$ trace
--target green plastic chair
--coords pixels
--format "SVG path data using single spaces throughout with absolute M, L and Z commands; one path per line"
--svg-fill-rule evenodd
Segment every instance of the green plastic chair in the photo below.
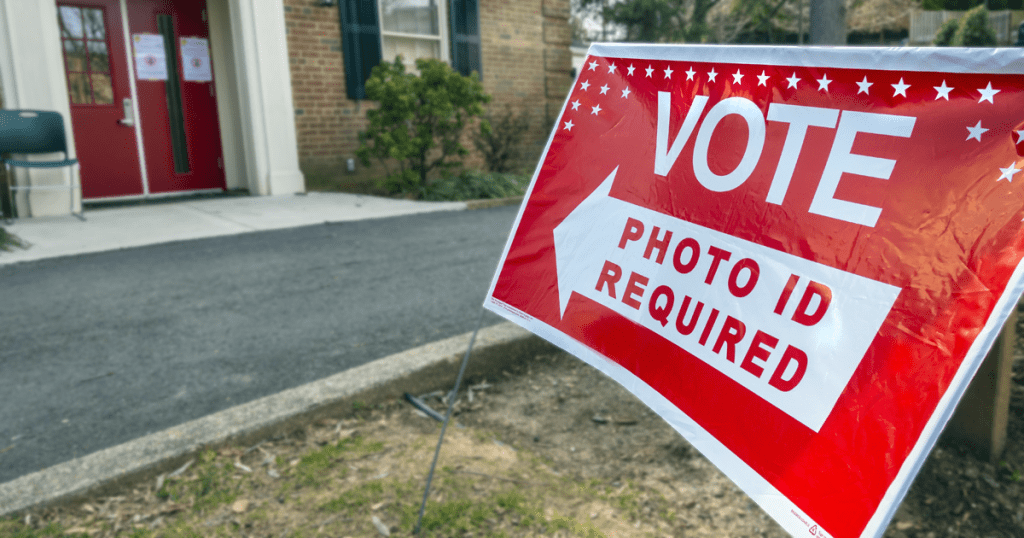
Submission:
M 56 190 L 67 189 L 69 193 L 69 204 L 72 214 L 84 221 L 85 217 L 80 213 L 74 213 L 74 190 L 73 177 L 69 172 L 67 184 L 63 186 L 14 186 L 13 176 L 10 172 L 12 167 L 37 168 L 48 168 L 71 167 L 78 164 L 78 160 L 69 158 L 63 119 L 60 113 L 51 111 L 27 110 L 0 110 L 0 156 L 5 154 L 18 155 L 63 153 L 64 158 L 60 160 L 34 161 L 20 160 L 9 157 L 1 159 L 8 172 L 8 181 L 11 215 L 4 215 L 8 223 L 16 212 L 14 191 L 23 190 Z

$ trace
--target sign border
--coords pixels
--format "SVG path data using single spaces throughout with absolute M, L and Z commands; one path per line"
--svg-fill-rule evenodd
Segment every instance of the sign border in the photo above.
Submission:
M 893 71 L 1005 74 L 1024 74 L 1024 57 L 1017 48 L 952 48 L 820 47 L 709 45 L 644 45 L 597 43 L 590 46 L 587 56 L 669 61 L 686 61 L 819 67 L 852 68 Z M 810 517 L 722 443 L 645 382 L 617 363 L 546 323 L 492 296 L 541 169 L 558 129 L 552 129 L 517 214 L 490 285 L 483 307 L 519 325 L 581 359 L 627 388 L 666 421 L 789 532 L 816 524 Z M 1024 290 L 1024 262 L 1023 258 L 1013 272 L 994 308 L 929 417 L 926 423 L 861 533 L 862 538 L 882 536 L 913 481 L 1001 330 L 1005 319 L 1011 314 Z M 571 93 L 566 98 L 557 117 L 564 115 Z M 836 63 L 836 54 L 842 50 L 842 62 Z M 582 69 L 573 80 L 574 88 L 582 74 Z M 879 60 L 880 55 L 885 58 L 884 68 Z

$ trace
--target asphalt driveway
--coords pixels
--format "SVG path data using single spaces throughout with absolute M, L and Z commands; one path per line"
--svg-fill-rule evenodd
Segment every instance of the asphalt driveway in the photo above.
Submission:
M 508 206 L 483 210 L 446 212 L 322 225 L 172 243 L 125 250 L 43 260 L 0 267 L 0 482 L 242 403 L 333 374 L 405 349 L 472 330 L 517 208 Z M 497 316 L 485 314 L 486 326 L 501 321 Z

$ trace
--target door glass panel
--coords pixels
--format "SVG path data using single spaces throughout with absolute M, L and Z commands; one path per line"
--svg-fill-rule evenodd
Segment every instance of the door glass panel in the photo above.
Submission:
M 178 50 L 173 17 L 166 14 L 157 14 L 157 20 L 158 30 L 164 39 L 165 51 L 168 70 L 168 79 L 164 86 L 167 104 L 171 146 L 175 174 L 184 174 L 190 172 L 189 150 L 186 137 L 181 87 L 178 68 Z
M 70 100 L 74 104 L 112 105 L 115 101 L 110 73 L 110 59 L 104 20 L 104 13 L 103 9 L 66 6 L 59 6 L 58 19 L 61 31 L 62 48 L 65 54 L 65 62 Z
M 89 41 L 88 44 L 90 64 L 90 71 L 96 72 L 109 73 L 109 58 L 106 43 L 99 41 Z
M 65 57 L 67 70 L 75 72 L 80 71 L 86 71 L 86 57 L 84 48 L 81 41 L 77 40 L 64 40 Z
M 69 92 L 72 104 L 91 104 L 90 87 L 86 73 L 68 73 L 68 80 Z
M 98 73 L 91 73 L 93 103 L 98 104 L 110 104 L 114 103 L 112 85 L 110 75 Z
M 81 13 L 81 9 L 76 7 L 61 6 L 59 12 L 59 22 L 61 30 L 61 34 L 63 38 L 83 38 L 83 27 Z
M 93 39 L 105 40 L 106 36 L 103 19 L 103 12 L 99 9 L 83 9 L 83 19 L 86 38 Z

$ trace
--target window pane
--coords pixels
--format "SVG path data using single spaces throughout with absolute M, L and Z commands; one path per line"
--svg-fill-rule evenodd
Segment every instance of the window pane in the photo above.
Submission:
M 83 9 L 83 20 L 86 37 L 93 39 L 105 40 L 105 31 L 103 19 L 103 12 L 99 9 Z
M 428 35 L 438 35 L 437 6 L 435 0 L 381 0 L 381 9 L 383 16 L 383 30 L 388 31 Z
M 105 42 L 89 41 L 88 43 L 90 66 L 90 71 L 104 73 L 109 72 L 109 58 Z
M 91 104 L 89 84 L 86 73 L 68 73 L 68 79 L 69 93 L 72 104 Z
M 81 14 L 81 9 L 76 7 L 60 6 L 58 18 L 62 37 L 69 38 L 81 38 L 83 34 Z
M 440 56 L 440 43 L 436 41 L 420 40 L 415 40 L 415 44 L 416 58 L 431 58 L 438 59 Z
M 407 72 L 418 73 L 414 63 L 417 58 L 440 58 L 440 44 L 437 40 L 410 38 L 390 36 L 383 36 L 383 58 L 387 60 L 393 60 L 396 56 L 401 55 Z
M 91 73 L 93 99 L 95 104 L 112 104 L 114 101 L 111 81 L 111 77 L 106 74 Z
M 79 40 L 64 40 L 63 43 L 65 53 L 66 65 L 67 71 L 86 71 L 86 59 L 83 42 Z

